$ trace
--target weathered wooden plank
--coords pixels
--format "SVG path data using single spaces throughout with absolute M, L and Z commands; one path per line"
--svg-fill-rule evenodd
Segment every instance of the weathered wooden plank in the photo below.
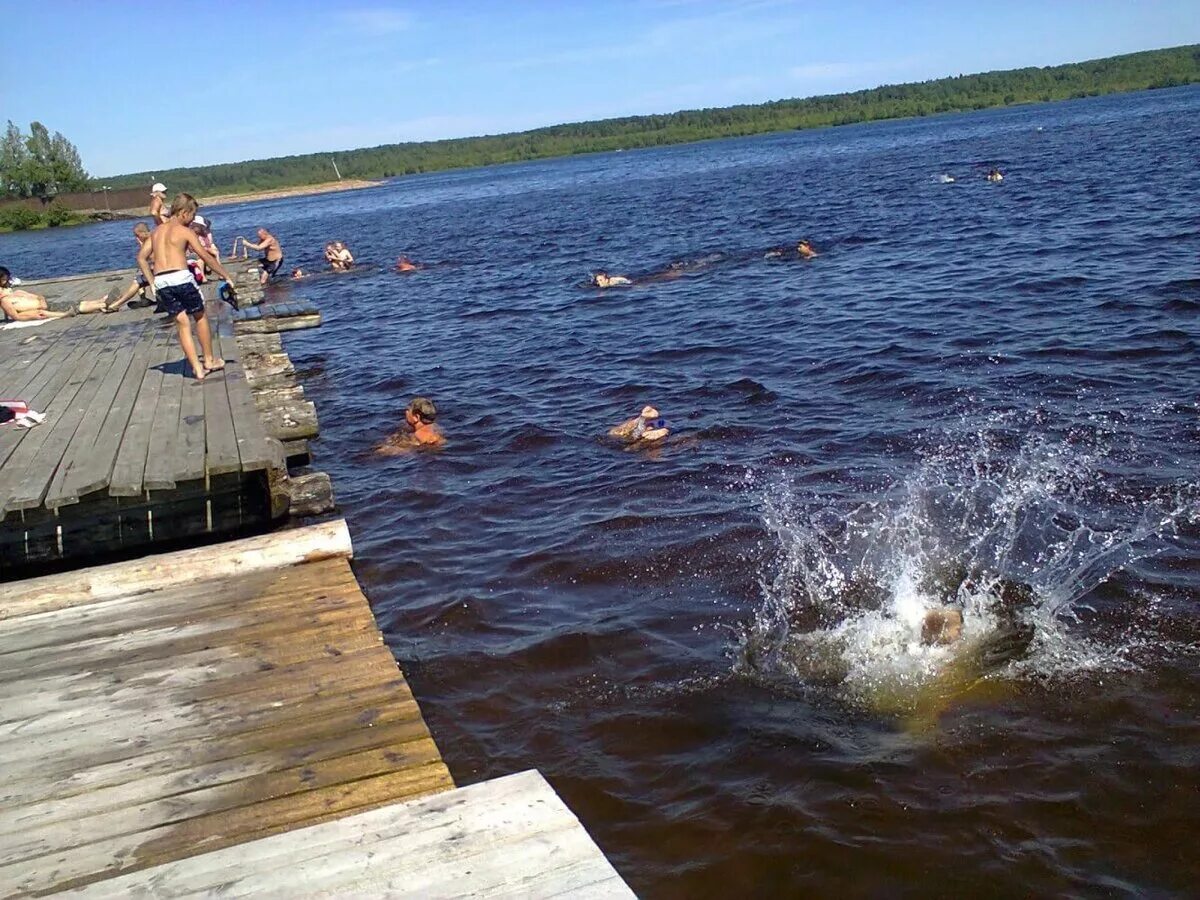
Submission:
M 308 773 L 312 764 L 324 764 L 323 784 L 337 784 L 333 779 L 350 780 L 347 775 L 353 772 L 375 774 L 439 761 L 438 750 L 419 719 L 376 727 L 360 726 L 350 733 L 331 734 L 300 758 L 274 750 L 191 767 L 183 766 L 165 775 L 149 776 L 63 798 L 56 797 L 37 803 L 0 809 L 0 834 L 29 834 L 29 830 L 60 822 L 82 822 L 83 817 L 129 809 L 144 810 L 144 805 L 172 799 L 174 817 L 183 818 L 186 812 L 175 799 L 180 798 L 198 812 L 216 812 L 218 803 L 243 806 L 263 797 L 278 796 L 317 786 L 318 780 Z M 238 782 L 240 796 L 232 804 L 227 793 L 214 790 Z M 112 827 L 93 818 L 88 825 L 98 833 L 115 833 Z M 376 764 L 367 770 L 360 766 L 366 754 L 376 755 Z M 132 830 L 140 830 L 152 823 L 143 817 Z M 302 786 L 286 784 L 300 775 Z M 383 755 L 386 765 L 377 761 Z M 209 804 L 199 810 L 197 804 Z
M 199 394 L 202 401 L 202 384 L 193 379 L 187 363 L 185 359 L 177 365 L 164 370 L 148 446 L 146 466 L 143 476 L 143 487 L 148 490 L 169 490 L 175 487 L 174 473 L 176 468 L 176 458 L 180 451 L 180 413 L 184 392 L 190 390 Z
M 108 487 L 119 448 L 132 414 L 137 397 L 150 365 L 150 360 L 167 338 L 147 320 L 141 333 L 139 342 L 133 350 L 128 369 L 102 420 L 91 451 L 69 474 L 65 490 L 77 497 Z
M 110 836 L 134 835 L 164 825 L 229 812 L 231 817 L 244 813 L 243 808 L 262 802 L 276 802 L 291 797 L 297 805 L 303 802 L 303 794 L 393 773 L 399 770 L 412 770 L 441 765 L 441 759 L 431 738 L 420 741 L 368 749 L 330 759 L 312 760 L 302 765 L 245 777 L 237 782 L 235 791 L 225 784 L 179 793 L 164 799 L 154 799 L 129 807 L 23 828 L 19 834 L 8 834 L 0 848 L 0 866 L 44 856 L 88 843 L 98 834 Z
M 70 378 L 76 367 L 86 355 L 94 335 L 86 334 L 81 337 L 77 336 L 62 342 L 57 346 L 42 368 L 11 396 L 5 398 L 25 400 L 33 409 L 43 412 Z M 7 466 L 7 462 L 25 436 L 38 431 L 41 427 L 29 430 L 10 427 L 0 432 L 0 471 Z
M 326 821 L 351 811 L 372 808 L 399 798 L 416 797 L 448 788 L 444 764 L 437 764 L 399 771 L 254 804 L 250 806 L 189 819 L 134 834 L 111 837 L 36 859 L 0 866 L 0 892 L 42 892 L 81 885 L 130 870 L 147 867 L 209 849 L 220 849 L 252 838 L 279 833 L 299 825 Z
M 112 348 L 112 358 L 107 372 L 86 408 L 46 494 L 45 503 L 47 508 L 54 509 L 77 501 L 79 496 L 72 477 L 75 471 L 94 464 L 96 445 L 103 424 L 114 402 L 120 387 L 138 356 L 135 348 L 145 331 L 144 327 L 124 330 L 117 335 Z
M 381 644 L 352 591 L 346 590 L 309 609 L 302 604 L 282 600 L 273 605 L 258 607 L 252 613 L 240 614 L 236 608 L 214 609 L 192 620 L 181 616 L 157 621 L 143 626 L 133 622 L 125 632 L 89 637 L 60 647 L 78 659 L 78 666 L 91 668 L 131 666 L 209 650 L 213 653 L 211 664 L 216 665 L 221 655 L 262 656 L 272 668 L 322 656 L 337 657 L 364 647 Z M 79 669 L 44 647 L 8 651 L 0 657 L 0 675 L 8 680 L 46 679 L 65 675 Z M 276 610 L 285 621 L 271 621 L 270 610 Z
M 44 410 L 48 423 L 30 430 L 14 450 L 0 471 L 0 514 L 26 508 L 30 505 L 27 501 L 31 493 L 36 492 L 37 497 L 34 506 L 39 504 L 43 493 L 78 423 L 78 417 L 72 414 L 72 403 L 100 361 L 96 354 L 83 354 L 66 373 L 66 381 Z
M 352 556 L 350 536 L 344 519 L 206 547 L 153 556 L 138 560 L 0 585 L 0 619 L 86 603 L 96 600 L 143 593 L 194 582 L 284 567 L 315 560 Z
M 203 385 L 206 454 L 205 463 L 209 476 L 216 476 L 240 471 L 241 463 L 225 377 L 220 375 L 206 380 Z M 223 359 L 228 352 L 231 356 L 236 353 L 236 348 L 227 349 L 217 327 L 212 327 L 214 350 Z M 215 326 L 219 318 L 216 314 L 210 318 L 210 325 Z
M 249 676 L 237 678 L 228 670 L 217 674 L 225 679 L 211 685 L 184 685 L 178 694 L 167 694 L 151 702 L 148 697 L 156 685 L 147 683 L 141 697 L 116 694 L 112 699 L 98 690 L 90 703 L 76 703 L 51 713 L 38 713 L 28 719 L 0 723 L 0 745 L 8 761 L 24 760 L 41 744 L 43 752 L 69 752 L 96 740 L 118 742 L 154 732 L 162 740 L 177 732 L 184 734 L 203 733 L 223 721 L 235 727 L 244 715 L 263 708 L 281 709 L 310 701 L 317 697 L 340 696 L 352 685 L 366 685 L 384 679 L 397 670 L 386 647 L 372 646 L 344 653 L 335 646 L 336 653 Z
M 236 340 L 233 334 L 231 321 L 222 318 L 218 326 L 223 351 L 227 354 L 224 376 L 243 471 L 257 471 L 269 468 L 272 464 L 275 456 L 270 445 L 249 389 L 239 352 L 229 353 L 230 346 L 236 347 Z
M 634 896 L 565 805 L 538 773 L 526 772 L 404 803 L 392 804 L 344 818 L 185 859 L 90 886 L 75 895 L 85 897 L 120 896 L 168 898 L 204 896 L 314 895 L 435 897 L 472 896 L 572 897 L 579 896 L 629 898 Z
M 137 496 L 145 492 L 143 478 L 147 462 L 153 424 L 164 377 L 162 368 L 172 356 L 169 333 L 164 333 L 155 341 L 150 358 L 150 363 L 145 373 L 130 416 L 125 426 L 109 480 L 109 493 L 113 496 Z
M 345 558 L 336 557 L 308 563 L 303 566 L 251 572 L 204 582 L 202 591 L 191 581 L 140 594 L 95 600 L 85 605 L 10 618 L 0 632 L 0 653 L 85 640 L 92 637 L 125 633 L 133 622 L 145 627 L 180 617 L 191 618 L 234 610 L 251 611 L 273 607 L 283 600 L 309 599 L 316 605 L 338 599 L 358 586 Z
M 9 619 L 0 632 L 0 654 L 26 649 L 63 645 L 102 636 L 127 633 L 132 622 L 144 628 L 178 619 L 191 619 L 236 611 L 254 613 L 263 609 L 272 609 L 288 601 L 307 602 L 317 605 L 341 601 L 345 595 L 359 589 L 345 558 L 334 557 L 294 567 L 251 572 L 204 582 L 202 587 L 192 582 L 134 595 L 95 600 L 85 605 L 24 615 Z
M 0 792 L 5 802 L 0 806 L 0 834 L 17 833 L 24 829 L 134 805 L 191 791 L 227 785 L 247 778 L 380 747 L 423 746 L 432 740 L 412 701 L 404 705 L 412 714 L 406 719 L 365 724 L 346 718 L 339 729 L 324 729 L 312 736 L 287 733 L 279 746 L 233 754 L 227 758 L 214 758 L 199 751 L 214 748 L 218 741 L 203 742 L 199 748 L 177 746 L 125 762 L 123 770 L 110 766 L 111 771 L 101 773 L 103 767 L 74 773 L 63 782 L 49 786 L 54 793 L 36 796 L 28 791 L 28 783 L 6 785 Z
M 273 727 L 222 733 L 217 741 L 165 743 L 129 748 L 101 744 L 64 757 L 49 758 L 31 766 L 5 766 L 5 778 L 0 784 L 0 808 L 13 808 L 56 798 L 71 797 L 154 777 L 180 773 L 184 778 L 188 767 L 235 765 L 238 759 L 264 754 L 296 764 L 316 755 L 331 739 L 400 726 L 419 730 L 420 736 L 428 734 L 415 701 L 395 699 L 395 692 L 387 688 L 357 691 L 349 708 L 340 701 L 331 704 L 318 715 L 280 720 Z

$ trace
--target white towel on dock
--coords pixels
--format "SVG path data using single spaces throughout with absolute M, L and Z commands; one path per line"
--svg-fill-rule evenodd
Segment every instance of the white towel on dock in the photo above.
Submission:
M 52 319 L 33 319 L 35 320 L 14 321 L 5 323 L 0 326 L 0 330 L 20 329 L 42 325 Z

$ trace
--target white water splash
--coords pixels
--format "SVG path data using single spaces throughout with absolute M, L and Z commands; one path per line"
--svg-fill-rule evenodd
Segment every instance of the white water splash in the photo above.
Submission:
M 787 484 L 772 484 L 762 491 L 764 522 L 778 543 L 778 559 L 762 582 L 763 603 L 741 637 L 741 667 L 761 675 L 834 685 L 850 700 L 875 708 L 912 708 L 921 692 L 934 688 L 953 691 L 982 678 L 1050 678 L 1133 667 L 1131 647 L 1140 637 L 1129 630 L 1116 643 L 1097 639 L 1079 621 L 1091 594 L 1125 566 L 1165 548 L 1179 520 L 1195 514 L 1194 487 L 1120 488 L 1108 468 L 1120 469 L 1100 440 L 1018 438 L 1007 421 L 994 421 L 965 440 L 948 441 L 928 454 L 910 477 L 897 482 L 878 499 L 850 507 L 796 494 Z M 921 626 L 927 611 L 947 605 L 963 610 L 963 635 L 953 646 L 928 646 L 921 642 Z M 1016 593 L 1022 601 L 1015 608 L 1000 599 Z

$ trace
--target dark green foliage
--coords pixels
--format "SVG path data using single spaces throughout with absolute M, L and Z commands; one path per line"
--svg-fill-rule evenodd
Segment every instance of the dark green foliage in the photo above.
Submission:
M 56 227 L 76 221 L 76 214 L 63 204 L 56 202 L 52 202 L 47 208 L 43 215 L 46 224 L 51 227 Z
M 376 179 L 448 169 L 630 148 L 638 148 L 794 129 L 824 127 L 1035 102 L 1043 102 L 1200 82 L 1200 44 L 1051 67 L 991 72 L 810 98 L 553 126 L 526 132 L 482 137 L 389 145 L 337 153 L 337 164 L 346 178 Z M 115 187 L 144 186 L 159 178 L 175 189 L 200 195 L 258 190 L 333 181 L 330 153 L 323 153 L 120 176 L 104 181 Z
M 24 135 L 15 124 L 9 120 L 4 136 L 0 140 L 0 197 L 15 198 L 36 198 L 46 201 L 60 193 L 89 189 L 89 179 L 75 146 L 57 131 L 52 136 L 47 128 L 39 122 L 31 122 L 29 136 Z
M 42 224 L 42 218 L 40 214 L 23 206 L 13 206 L 0 209 L 0 230 L 20 231 L 34 228 Z

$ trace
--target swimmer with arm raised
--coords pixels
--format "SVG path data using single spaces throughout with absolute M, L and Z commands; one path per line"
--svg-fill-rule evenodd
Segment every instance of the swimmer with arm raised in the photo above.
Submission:
M 647 404 L 638 415 L 614 427 L 608 431 L 609 437 L 631 444 L 642 442 L 647 443 L 655 443 L 664 439 L 670 434 L 665 422 L 660 417 L 658 408 Z

